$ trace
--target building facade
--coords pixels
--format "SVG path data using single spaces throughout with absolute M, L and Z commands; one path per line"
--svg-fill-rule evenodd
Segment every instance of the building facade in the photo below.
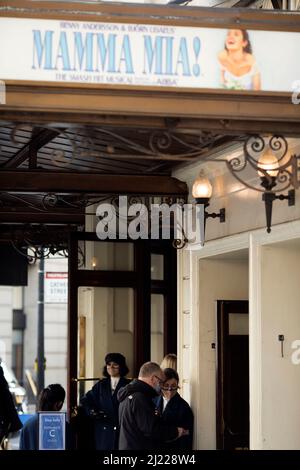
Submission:
M 300 79 L 299 65 L 295 59 L 299 46 L 299 14 L 250 9 L 184 8 L 174 5 L 139 5 L 137 13 L 135 5 L 70 3 L 36 2 L 10 0 L 0 10 L 4 34 L 12 34 L 10 26 L 15 22 L 24 33 L 24 62 L 15 64 L 5 50 L 0 76 L 5 82 L 6 100 L 0 111 L 2 140 L 5 144 L 0 179 L 5 204 L 1 216 L 1 238 L 7 242 L 11 236 L 11 225 L 30 223 L 38 246 L 54 243 L 68 249 L 69 296 L 67 327 L 63 304 L 46 313 L 47 380 L 63 382 L 63 366 L 67 358 L 68 412 L 75 412 L 80 396 L 99 375 L 105 353 L 116 349 L 126 355 L 133 377 L 144 360 L 160 361 L 165 353 L 177 350 L 183 395 L 191 404 L 196 417 L 194 449 L 290 449 L 299 447 L 297 388 L 298 303 L 297 290 L 299 239 L 299 194 L 295 192 L 295 204 L 273 200 L 272 232 L 266 233 L 265 207 L 273 187 L 258 191 L 250 189 L 258 177 L 246 169 L 244 179 L 237 180 L 227 160 L 243 161 L 248 136 L 282 134 L 287 138 L 289 151 L 299 156 L 300 113 L 298 104 L 293 104 L 291 83 Z M 147 208 L 153 203 L 193 202 L 191 191 L 195 178 L 201 169 L 214 187 L 209 210 L 226 209 L 225 221 L 207 219 L 204 243 L 189 243 L 175 253 L 169 240 L 129 239 L 101 241 L 94 232 L 99 219 L 98 206 L 121 195 L 139 199 Z M 242 66 L 247 72 L 234 74 L 228 53 L 228 31 L 249 31 L 254 51 L 242 51 Z M 9 328 L 8 300 L 13 291 L 4 291 L 7 332 Z M 34 224 L 46 224 L 48 233 L 38 233 Z M 35 301 L 31 294 L 26 309 L 34 311 Z M 59 361 L 62 369 L 49 373 Z M 243 49 L 251 41 L 242 36 Z M 32 362 L 33 347 L 25 361 Z M 12 198 L 16 192 L 19 196 L 18 204 Z M 66 328 L 68 348 L 65 354 Z M 11 57 L 17 45 L 13 42 Z

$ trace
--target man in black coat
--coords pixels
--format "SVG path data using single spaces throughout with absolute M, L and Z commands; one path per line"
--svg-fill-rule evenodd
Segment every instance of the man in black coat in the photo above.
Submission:
M 185 430 L 179 427 L 167 425 L 157 414 L 153 400 L 160 392 L 160 385 L 164 379 L 162 371 L 158 364 L 151 362 L 147 362 L 141 367 L 138 379 L 133 381 L 118 392 L 120 429 L 119 446 L 119 450 L 145 450 L 157 448 L 158 444 L 162 442 L 174 440 L 185 434 Z
M 18 430 L 23 426 L 18 416 L 13 400 L 12 396 L 9 390 L 8 384 L 4 376 L 4 372 L 0 364 L 0 446 L 4 439 L 10 432 L 14 432 Z

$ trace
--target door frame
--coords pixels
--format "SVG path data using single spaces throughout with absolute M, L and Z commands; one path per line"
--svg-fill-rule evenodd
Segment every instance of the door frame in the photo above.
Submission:
M 249 315 L 249 300 L 217 300 L 216 317 L 216 331 L 217 335 L 216 352 L 216 441 L 218 450 L 224 450 L 224 434 L 225 430 L 224 411 L 224 402 L 226 398 L 224 388 L 224 376 L 225 372 L 224 370 L 226 351 L 226 343 L 224 340 L 229 333 L 229 319 L 228 312 L 224 309 L 226 303 L 230 303 L 230 313 L 246 313 Z M 249 421 L 250 419 L 250 409 L 249 411 Z M 249 440 L 250 438 L 250 429 L 249 431 Z
M 203 397 L 199 390 L 199 385 L 201 381 L 200 371 L 202 366 L 199 349 L 200 333 L 200 322 L 199 307 L 201 303 L 198 286 L 199 286 L 199 261 L 216 255 L 229 253 L 245 249 L 249 249 L 249 233 L 242 233 L 211 241 L 206 242 L 203 248 L 200 244 L 190 247 L 189 251 L 183 250 L 179 250 L 178 264 L 178 341 L 179 363 L 178 373 L 180 377 L 185 377 L 185 388 L 186 392 L 185 399 L 190 400 L 194 414 L 194 438 L 193 449 L 202 449 L 202 429 L 203 423 L 201 419 L 203 407 Z M 191 325 L 188 345 L 184 341 L 184 335 L 185 323 L 188 316 L 188 324 Z M 184 353 L 188 361 L 194 366 L 187 370 L 183 366 L 183 361 L 181 357 Z M 187 293 L 189 297 L 189 303 L 186 299 Z M 184 289 L 182 285 L 183 281 L 185 282 Z
M 172 240 L 158 240 L 153 244 L 153 240 L 131 240 L 125 239 L 105 240 L 106 242 L 119 243 L 133 242 L 134 246 L 134 271 L 106 271 L 82 269 L 78 269 L 78 245 L 79 241 L 101 242 L 95 232 L 71 232 L 69 238 L 69 254 L 68 261 L 69 265 L 68 300 L 68 322 L 67 391 L 67 407 L 70 418 L 76 409 L 77 399 L 78 353 L 78 287 L 126 287 L 134 289 L 134 334 L 133 338 L 134 348 L 134 375 L 136 375 L 141 364 L 150 360 L 151 303 L 151 292 L 160 292 L 161 288 L 165 298 L 164 319 L 165 328 L 164 333 L 164 352 L 171 352 L 167 349 L 177 342 L 173 335 L 176 330 L 176 296 L 173 289 L 177 286 L 176 271 L 176 249 L 171 247 Z M 151 281 L 150 265 L 151 261 L 151 253 L 159 251 L 166 256 L 166 260 L 164 273 L 166 277 L 164 281 Z M 166 275 L 166 271 L 173 272 L 173 276 Z

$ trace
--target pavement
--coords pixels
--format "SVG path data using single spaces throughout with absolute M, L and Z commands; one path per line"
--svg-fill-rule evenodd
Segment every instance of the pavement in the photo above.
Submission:
M 19 450 L 19 443 L 20 435 L 20 431 L 17 432 L 13 434 L 13 435 L 9 437 L 8 442 L 7 450 Z
M 19 450 L 19 443 L 21 431 L 17 431 L 9 436 L 7 448 L 7 450 Z M 19 414 L 19 417 L 22 423 L 24 424 L 28 418 L 29 419 L 35 412 L 35 405 L 29 405 L 28 408 L 28 413 L 26 414 Z

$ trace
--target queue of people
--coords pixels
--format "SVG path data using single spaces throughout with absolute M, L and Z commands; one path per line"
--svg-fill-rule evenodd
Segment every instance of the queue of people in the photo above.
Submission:
M 192 449 L 193 429 L 193 414 L 189 404 L 178 394 L 179 384 L 179 378 L 176 370 L 177 364 L 176 354 L 167 354 L 160 365 L 150 361 L 141 366 L 137 379 L 130 381 L 126 378 L 128 371 L 125 358 L 121 353 L 111 353 L 106 355 L 103 373 L 104 378 L 98 381 L 90 391 L 80 401 L 85 414 L 92 422 L 92 430 L 93 448 L 100 450 L 126 450 L 173 449 L 188 450 Z
M 172 449 L 183 450 L 191 450 L 193 437 L 193 413 L 189 405 L 179 394 L 179 377 L 177 371 L 177 358 L 175 354 L 167 354 L 160 365 L 153 362 L 147 362 L 141 366 L 137 379 L 131 380 L 125 378 L 129 371 L 125 357 L 119 353 L 110 353 L 105 356 L 105 364 L 103 370 L 103 376 L 81 400 L 81 410 L 90 424 L 91 434 L 86 436 L 90 442 L 89 448 L 100 450 L 144 450 L 159 449 L 167 451 Z M 37 413 L 25 423 L 21 431 L 20 442 L 20 450 L 38 450 L 38 412 L 44 411 L 57 412 L 62 409 L 65 398 L 65 391 L 60 384 L 51 384 L 40 393 L 37 405 Z M 0 412 L 0 419 L 5 414 L 3 410 L 11 410 L 7 416 L 4 429 L 4 420 L 0 421 L 0 430 L 5 435 L 11 430 L 20 429 L 22 425 L 15 410 L 0 366 L 1 394 L 0 404 L 5 404 Z M 76 448 L 71 428 L 67 423 L 66 432 L 66 449 Z

